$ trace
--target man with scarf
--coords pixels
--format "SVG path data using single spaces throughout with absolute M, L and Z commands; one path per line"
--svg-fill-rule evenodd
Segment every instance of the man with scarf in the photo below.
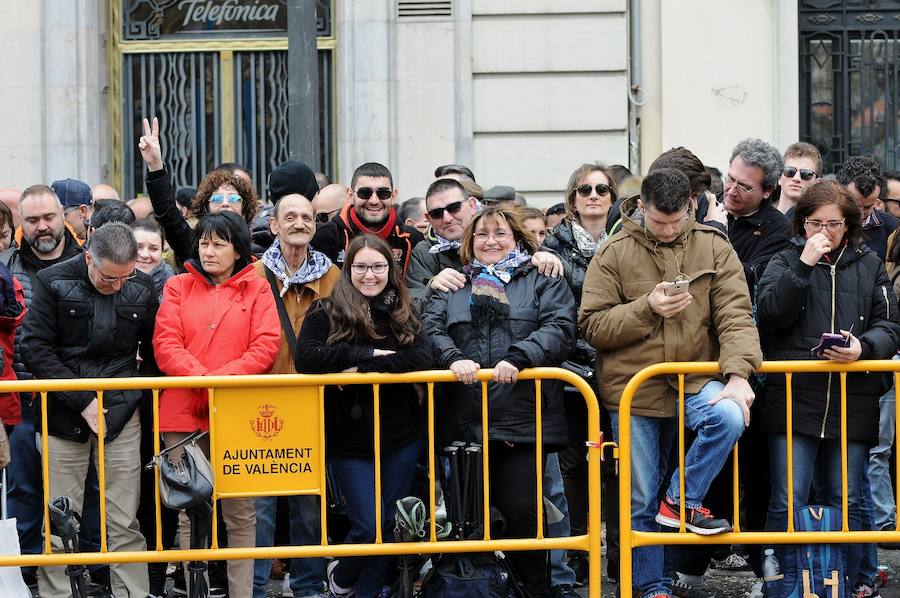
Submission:
M 335 217 L 316 231 L 312 244 L 339 267 L 343 265 L 346 250 L 351 240 L 359 234 L 372 234 L 388 242 L 401 273 L 405 274 L 409 265 L 413 247 L 423 239 L 422 234 L 413 227 L 402 224 L 398 219 L 394 204 L 397 194 L 390 171 L 382 164 L 371 162 L 359 166 L 354 172 L 348 192 L 348 202 Z
M 407 286 L 414 304 L 420 312 L 433 291 L 448 292 L 461 289 L 465 285 L 466 277 L 462 272 L 463 266 L 459 254 L 459 250 L 463 233 L 475 214 L 482 208 L 476 197 L 469 195 L 461 183 L 451 178 L 442 178 L 433 182 L 427 190 L 425 200 L 425 217 L 430 225 L 424 239 L 414 247 L 406 277 Z M 546 251 L 538 251 L 531 258 L 531 262 L 540 273 L 554 278 L 562 275 L 563 265 L 557 256 Z
M 316 229 L 315 216 L 311 201 L 320 192 L 314 173 L 306 164 L 291 160 L 274 168 L 269 179 L 270 195 L 276 202 L 269 226 L 276 239 L 254 265 L 260 276 L 269 280 L 276 301 L 283 330 L 280 349 L 271 373 L 278 374 L 294 374 L 294 346 L 308 309 L 314 300 L 329 296 L 341 272 L 326 255 L 312 248 L 310 242 Z M 292 545 L 318 544 L 320 540 L 320 512 L 316 496 L 291 496 L 288 500 L 290 511 L 290 541 Z M 292 559 L 290 569 L 290 586 L 294 596 L 320 595 L 325 579 L 325 563 L 323 559 Z M 263 497 L 256 499 L 256 546 L 272 546 L 274 542 L 277 498 Z M 254 598 L 265 598 L 271 566 L 271 560 L 257 560 L 254 569 Z

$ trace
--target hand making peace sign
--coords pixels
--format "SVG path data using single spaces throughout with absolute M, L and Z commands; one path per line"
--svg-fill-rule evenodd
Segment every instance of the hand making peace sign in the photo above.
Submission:
M 157 117 L 153 117 L 152 128 L 147 118 L 143 118 L 143 134 L 140 138 L 138 145 L 141 155 L 151 172 L 162 170 L 164 166 L 162 159 L 159 137 L 159 122 Z

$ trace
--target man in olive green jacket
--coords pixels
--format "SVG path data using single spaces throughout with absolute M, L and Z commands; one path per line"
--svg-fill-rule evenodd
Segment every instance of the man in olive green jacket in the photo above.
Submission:
M 707 536 L 731 530 L 729 522 L 713 517 L 701 504 L 709 487 L 749 421 L 749 409 L 754 397 L 747 379 L 762 359 L 757 331 L 751 316 L 751 304 L 742 265 L 725 236 L 718 230 L 695 222 L 690 213 L 688 177 L 674 169 L 661 169 L 646 175 L 640 197 L 622 203 L 623 229 L 606 242 L 589 267 L 584 284 L 580 321 L 586 340 L 598 350 L 598 377 L 605 406 L 610 410 L 617 437 L 621 394 L 629 379 L 642 368 L 660 362 L 719 361 L 722 376 L 686 376 L 685 381 L 685 424 L 698 433 L 685 458 L 685 491 L 686 529 Z M 633 398 L 631 414 L 632 517 L 635 530 L 659 531 L 659 525 L 679 528 L 679 472 L 665 479 L 665 467 L 676 434 L 677 376 L 657 377 L 643 384 Z M 663 574 L 663 547 L 647 547 L 634 550 L 634 583 L 644 596 L 669 596 L 671 591 Z M 662 484 L 668 485 L 664 501 L 657 503 Z

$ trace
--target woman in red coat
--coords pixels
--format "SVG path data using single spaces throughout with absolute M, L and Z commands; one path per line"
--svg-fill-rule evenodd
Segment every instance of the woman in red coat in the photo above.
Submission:
M 0 380 L 16 380 L 17 376 L 13 368 L 14 344 L 16 329 L 23 321 L 27 311 L 25 307 L 24 290 L 18 279 L 14 278 L 5 265 L 0 262 L 0 352 Z M 14 425 L 19 423 L 21 416 L 21 406 L 18 392 L 0 393 L 0 422 L 5 425 L 9 434 Z
M 246 225 L 236 214 L 224 212 L 206 215 L 197 223 L 194 258 L 185 263 L 186 273 L 170 278 L 165 287 L 163 300 L 157 316 L 154 343 L 158 366 L 164 374 L 179 376 L 263 374 L 270 371 L 279 350 L 281 331 L 274 299 L 266 280 L 259 277 L 250 263 L 250 235 Z M 209 429 L 207 391 L 198 389 L 166 389 L 160 396 L 160 429 L 166 446 L 176 443 L 197 429 Z M 222 512 L 228 534 L 228 547 L 253 547 L 255 543 L 255 514 L 252 499 L 224 499 L 222 503 Z M 253 560 L 228 562 L 229 595 L 233 598 L 252 598 Z M 189 522 L 183 511 L 180 515 L 180 535 L 182 548 L 189 547 Z M 204 437 L 203 448 L 209 454 L 208 437 Z

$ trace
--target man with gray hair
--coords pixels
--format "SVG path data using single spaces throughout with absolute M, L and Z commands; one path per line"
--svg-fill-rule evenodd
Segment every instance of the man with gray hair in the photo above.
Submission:
M 25 364 L 35 377 L 45 379 L 130 377 L 157 373 L 151 340 L 158 303 L 152 279 L 136 269 L 137 243 L 129 226 L 114 221 L 96 229 L 84 253 L 42 270 L 33 279 L 33 297 L 23 326 L 22 353 Z M 106 497 L 108 550 L 113 551 L 139 551 L 147 549 L 136 517 L 140 495 L 140 423 L 138 407 L 144 392 L 140 390 L 104 391 Z M 49 436 L 50 497 L 69 496 L 76 512 L 81 512 L 85 497 L 85 481 L 91 459 L 97 460 L 99 409 L 97 392 L 90 391 L 50 392 L 47 404 L 47 429 L 38 431 Z M 111 589 L 114 596 L 146 596 L 149 592 L 147 563 L 111 565 Z M 38 574 L 39 592 L 43 598 L 61 598 L 72 595 L 64 567 L 43 567 Z M 54 551 L 63 548 L 58 537 L 53 537 Z
M 770 259 L 777 253 L 787 248 L 790 237 L 790 224 L 786 217 L 774 207 L 770 199 L 783 172 L 783 161 L 780 152 L 773 146 L 759 139 L 748 138 L 739 142 L 732 152 L 727 173 L 724 178 L 723 202 L 728 215 L 728 236 L 743 266 L 751 297 L 755 297 L 755 287 Z

